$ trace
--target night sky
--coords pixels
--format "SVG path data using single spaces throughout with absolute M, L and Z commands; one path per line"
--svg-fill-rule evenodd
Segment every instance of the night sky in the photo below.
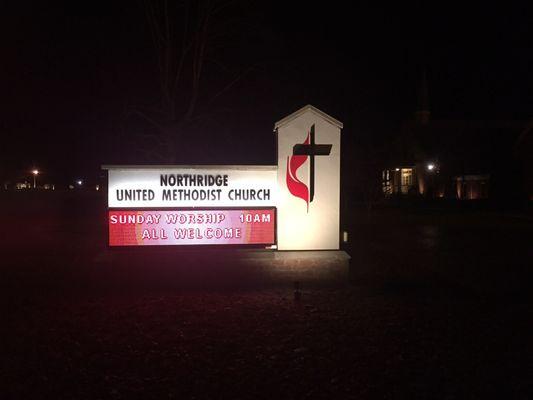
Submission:
M 275 153 L 273 123 L 309 102 L 344 122 L 343 136 L 348 149 L 359 141 L 384 142 L 398 133 L 401 121 L 410 117 L 416 106 L 416 88 L 423 69 L 427 69 L 432 119 L 530 119 L 533 108 L 533 60 L 530 10 L 512 2 L 454 7 L 448 2 L 431 3 L 431 8 L 408 7 L 402 2 L 392 8 L 378 5 L 349 7 L 333 2 L 287 4 L 261 1 L 233 1 L 220 18 L 220 36 L 210 49 L 202 84 L 202 96 L 207 99 L 219 90 L 221 84 L 246 70 L 243 77 L 206 109 L 208 115 L 183 142 L 176 163 L 274 164 Z M 97 2 L 58 2 L 26 1 L 3 5 L 0 41 L 2 50 L 1 73 L 2 110 L 0 124 L 2 138 L 0 167 L 3 173 L 22 177 L 34 164 L 58 181 L 81 176 L 89 179 L 98 176 L 100 164 L 152 162 L 135 152 L 131 137 L 134 127 L 121 131 L 121 119 L 125 108 L 154 104 L 159 98 L 155 54 L 141 2 L 131 1 Z

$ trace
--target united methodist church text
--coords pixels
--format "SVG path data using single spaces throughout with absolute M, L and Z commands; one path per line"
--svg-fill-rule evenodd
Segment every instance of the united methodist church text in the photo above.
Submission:
M 238 188 L 228 189 L 231 183 L 227 175 L 218 174 L 214 175 L 206 174 L 160 174 L 159 182 L 162 189 L 159 200 L 164 201 L 219 201 L 225 199 L 230 201 L 271 200 L 271 192 L 269 188 L 250 189 Z M 156 192 L 152 189 L 116 189 L 116 200 L 120 202 L 125 201 L 153 201 L 156 197 Z

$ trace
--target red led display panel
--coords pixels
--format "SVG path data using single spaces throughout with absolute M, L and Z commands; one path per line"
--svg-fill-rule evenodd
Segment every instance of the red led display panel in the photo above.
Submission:
M 108 220 L 109 232 L 109 246 L 180 245 L 269 245 L 275 243 L 275 209 L 261 209 L 183 210 L 109 210 Z

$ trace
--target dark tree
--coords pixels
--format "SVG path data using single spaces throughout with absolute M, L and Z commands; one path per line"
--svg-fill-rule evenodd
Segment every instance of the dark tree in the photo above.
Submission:
M 157 66 L 158 98 L 150 105 L 136 105 L 127 107 L 124 114 L 123 125 L 127 125 L 128 121 L 142 119 L 148 128 L 137 134 L 137 146 L 147 160 L 160 162 L 175 163 L 177 141 L 211 113 L 218 99 L 235 85 L 251 68 L 235 68 L 231 71 L 220 58 L 225 46 L 232 41 L 231 35 L 235 33 L 231 28 L 232 20 L 231 12 L 236 2 L 209 0 L 185 0 L 179 1 L 157 0 L 144 0 L 142 5 L 154 47 Z M 217 69 L 223 72 L 216 75 L 209 69 Z M 206 79 L 214 75 L 224 77 L 219 79 Z

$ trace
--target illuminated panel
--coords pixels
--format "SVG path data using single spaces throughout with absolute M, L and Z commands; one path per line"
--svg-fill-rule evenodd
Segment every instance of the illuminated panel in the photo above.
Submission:
M 275 209 L 261 209 L 189 210 L 109 210 L 108 218 L 109 234 L 109 246 L 180 245 L 267 245 L 275 243 Z
M 221 208 L 264 208 L 271 207 L 276 204 L 277 186 L 277 175 L 276 168 L 271 166 L 219 167 L 196 166 L 187 168 L 179 167 L 137 168 L 121 168 L 109 169 L 108 207 L 115 208 L 137 210 L 143 208 L 158 209 L 165 208 L 206 207 Z

